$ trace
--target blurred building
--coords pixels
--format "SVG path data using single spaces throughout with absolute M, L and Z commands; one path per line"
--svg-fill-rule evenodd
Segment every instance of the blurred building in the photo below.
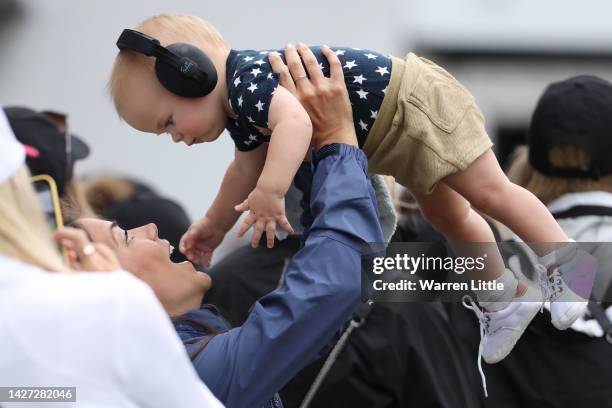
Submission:
M 490 1 L 484 0 L 454 1 L 434 0 L 415 2 L 414 7 L 417 12 L 407 19 L 408 29 L 406 49 L 410 48 L 434 60 L 446 68 L 469 88 L 475 96 L 487 119 L 487 128 L 496 142 L 496 153 L 503 163 L 514 146 L 524 140 L 531 114 L 542 91 L 551 82 L 586 73 L 612 80 L 612 27 L 608 17 L 612 11 L 612 3 L 603 0 L 569 1 L 541 0 L 537 1 L 519 0 Z

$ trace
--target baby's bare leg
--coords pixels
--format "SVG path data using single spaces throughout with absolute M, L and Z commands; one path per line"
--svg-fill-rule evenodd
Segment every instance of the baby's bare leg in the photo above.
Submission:
M 554 243 L 569 242 L 568 238 L 543 203 L 538 200 L 531 192 L 510 182 L 500 167 L 494 154 L 489 150 L 463 171 L 446 177 L 444 181 L 450 187 L 468 200 L 473 207 L 499 221 L 516 233 L 522 240 L 529 244 L 540 257 L 556 248 Z
M 481 256 L 484 251 L 487 255 L 487 267 L 480 271 L 473 271 L 471 278 L 489 281 L 498 278 L 505 270 L 503 260 L 495 243 L 493 232 L 487 222 L 475 211 L 470 207 L 470 203 L 463 197 L 444 183 L 440 182 L 431 194 L 416 193 L 415 197 L 424 216 L 447 240 L 455 250 L 463 256 Z M 473 247 L 475 252 L 471 254 L 467 253 L 470 247 L 463 245 L 452 245 L 462 243 L 482 243 Z M 484 243 L 491 243 L 490 247 Z
M 486 267 L 482 271 L 476 270 L 471 271 L 470 278 L 475 280 L 492 281 L 500 278 L 509 285 L 507 289 L 514 287 L 512 281 L 516 286 L 515 292 L 493 292 L 487 291 L 476 294 L 480 304 L 490 309 L 494 307 L 501 308 L 515 296 L 522 296 L 528 287 L 522 282 L 518 282 L 508 273 L 503 277 L 505 266 L 496 244 L 492 230 L 485 220 L 475 211 L 471 207 L 467 200 L 443 182 L 439 182 L 431 194 L 416 193 L 415 197 L 424 216 L 439 232 L 443 234 L 457 255 L 476 258 L 486 254 L 487 258 Z M 463 243 L 481 243 L 477 245 L 460 245 Z M 485 301 L 492 301 L 500 303 L 489 304 Z

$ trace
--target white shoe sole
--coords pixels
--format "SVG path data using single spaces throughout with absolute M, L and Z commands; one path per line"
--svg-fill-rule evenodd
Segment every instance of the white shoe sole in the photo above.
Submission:
M 551 319 L 551 323 L 559 330 L 565 330 L 569 328 L 577 319 L 583 315 L 588 306 L 588 302 L 573 302 L 572 306 L 568 310 L 560 319 L 556 320 Z

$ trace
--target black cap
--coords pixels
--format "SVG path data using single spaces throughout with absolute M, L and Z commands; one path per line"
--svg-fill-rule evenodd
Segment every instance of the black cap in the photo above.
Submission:
M 546 175 L 561 177 L 597 179 L 612 172 L 612 160 L 608 159 L 612 151 L 612 84 L 606 80 L 593 76 L 582 75 L 550 84 L 540 99 L 532 117 L 528 139 L 530 164 L 537 170 Z M 549 151 L 553 146 L 571 145 L 582 148 L 590 155 L 591 163 L 588 169 L 569 168 L 554 166 L 549 159 Z
M 90 150 L 87 144 L 71 133 L 71 164 L 67 166 L 66 142 L 65 135 L 56 119 L 64 115 L 52 112 L 38 112 L 25 107 L 7 107 L 3 109 L 18 140 L 26 146 L 26 162 L 32 175 L 49 174 L 56 182 L 60 196 L 63 192 L 66 183 L 72 177 L 72 173 L 74 161 L 85 158 L 89 155 Z

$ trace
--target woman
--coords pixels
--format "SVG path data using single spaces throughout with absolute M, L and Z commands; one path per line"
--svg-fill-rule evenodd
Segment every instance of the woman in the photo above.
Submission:
M 25 156 L 24 147 L 16 141 L 4 114 L 0 108 L 0 226 L 0 386 L 20 390 L 31 387 L 75 387 L 66 398 L 78 401 L 80 407 L 109 406 L 187 407 L 196 406 L 217 407 L 222 406 L 200 381 L 184 353 L 182 346 L 150 289 L 126 272 L 118 271 L 119 265 L 111 250 L 100 244 L 88 244 L 82 232 L 68 229 L 56 235 L 80 258 L 78 264 L 82 269 L 92 271 L 116 271 L 100 273 L 69 273 L 56 248 L 36 199 L 24 162 Z M 159 357 L 150 360 L 151 354 Z
M 169 259 L 170 245 L 159 237 L 153 224 L 126 231 L 111 223 L 99 220 L 85 219 L 78 221 L 94 241 L 107 243 L 115 250 L 122 265 L 137 275 L 151 286 L 169 314 L 174 317 L 175 327 L 185 344 L 199 375 L 218 398 L 229 407 L 283 406 L 276 392 L 302 368 L 316 357 L 342 327 L 360 302 L 361 246 L 369 242 L 383 242 L 382 233 L 378 222 L 374 193 L 367 179 L 367 161 L 358 147 L 345 88 L 339 59 L 331 58 L 332 77 L 326 80 L 318 67 L 309 70 L 310 78 L 299 81 L 297 85 L 311 90 L 313 96 L 303 102 L 311 111 L 314 128 L 315 153 L 313 164 L 315 171 L 309 199 L 312 222 L 305 237 L 304 247 L 293 257 L 286 270 L 284 281 L 280 288 L 256 301 L 242 326 L 230 329 L 212 306 L 200 306 L 201 299 L 210 286 L 210 278 L 187 263 L 173 264 Z M 316 91 L 326 97 L 314 97 Z
M 524 380 L 516 383 L 523 385 L 529 384 L 531 379 L 538 378 L 537 398 L 551 406 L 565 407 L 574 406 L 578 403 L 583 406 L 612 407 L 612 380 L 609 374 L 609 365 L 612 358 L 612 332 L 610 328 L 612 288 L 612 164 L 610 157 L 612 146 L 609 130 L 612 126 L 612 84 L 607 80 L 593 76 L 583 75 L 550 84 L 541 97 L 532 117 L 528 145 L 519 149 L 508 173 L 509 177 L 532 192 L 545 203 L 564 231 L 597 258 L 599 264 L 592 291 L 589 313 L 576 321 L 567 332 L 557 333 L 539 319 L 533 324 L 531 347 L 522 349 L 516 355 L 517 360 L 538 358 L 546 366 L 532 371 L 533 377 L 523 374 Z M 533 398 L 535 393 L 532 387 L 526 386 L 521 391 L 524 396 Z M 515 374 L 512 360 L 505 368 L 508 373 Z M 554 378 L 545 373 L 557 372 Z

